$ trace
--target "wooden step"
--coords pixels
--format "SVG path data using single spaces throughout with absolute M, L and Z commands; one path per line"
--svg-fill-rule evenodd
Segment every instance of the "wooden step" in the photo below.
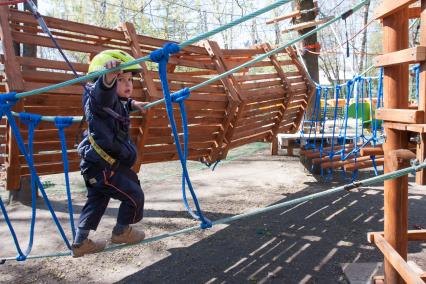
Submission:
M 386 1 L 382 3 L 376 11 L 375 16 L 374 16 L 376 20 L 384 18 L 389 16 L 403 9 L 408 7 L 411 4 L 417 2 L 416 0 L 396 0 L 392 1 Z
M 381 108 L 376 110 L 376 118 L 380 120 L 397 122 L 404 123 L 409 123 L 420 124 L 424 122 L 424 111 L 417 110 L 403 109 L 387 109 Z
M 374 58 L 374 67 L 383 67 L 400 64 L 407 63 L 411 64 L 421 62 L 426 60 L 426 46 L 417 46 L 415 47 L 406 49 L 385 54 L 378 56 Z

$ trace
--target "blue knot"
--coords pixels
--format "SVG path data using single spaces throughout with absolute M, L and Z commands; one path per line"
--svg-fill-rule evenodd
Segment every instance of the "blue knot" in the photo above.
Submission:
M 205 218 L 204 217 L 204 221 L 200 224 L 200 228 L 203 229 L 211 228 L 212 226 L 213 225 L 211 221 Z
M 336 88 L 336 90 L 341 90 L 341 86 L 339 85 L 337 85 Z
M 350 80 L 348 81 L 347 82 L 347 86 L 350 86 L 354 83 L 352 82 L 354 81 Z
M 172 102 L 177 103 L 178 103 L 185 100 L 186 99 L 190 96 L 190 92 L 189 88 L 184 88 L 172 94 L 171 97 Z
M 54 118 L 55 126 L 58 128 L 65 128 L 71 126 L 73 122 L 73 118 L 71 117 L 63 117 L 59 116 Z
M 318 85 L 316 88 L 317 91 L 320 91 L 322 89 L 321 85 Z
M 16 260 L 19 261 L 24 261 L 28 258 L 24 255 L 20 255 L 16 257 Z
M 17 93 L 15 92 L 8 92 L 10 93 L 1 94 L 0 97 L 0 108 L 3 109 L 8 109 L 13 106 L 15 105 L 18 100 L 15 96 L 16 96 Z
M 163 46 L 163 48 L 158 49 L 150 53 L 149 58 L 150 56 L 151 61 L 158 63 L 163 60 L 167 62 L 169 58 L 170 54 L 174 54 L 179 52 L 180 50 L 180 48 L 178 44 L 174 43 L 165 43 Z
M 22 113 L 19 113 L 19 117 L 22 123 L 26 124 L 27 125 L 33 124 L 34 125 L 38 125 L 41 120 L 42 116 L 37 114 L 33 114 L 24 112 L 20 112 Z

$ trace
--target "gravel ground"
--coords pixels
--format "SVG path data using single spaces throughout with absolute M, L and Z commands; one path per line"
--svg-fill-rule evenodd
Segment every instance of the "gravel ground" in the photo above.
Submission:
M 268 213 L 254 216 L 228 225 L 219 225 L 212 229 L 173 237 L 149 244 L 78 258 L 64 257 L 18 262 L 12 261 L 0 266 L 0 283 L 74 283 L 78 282 L 105 283 L 331 283 L 346 283 L 341 267 L 342 263 L 382 261 L 383 257 L 377 248 L 367 242 L 367 232 L 383 230 L 383 187 L 379 185 L 350 193 L 344 192 Z M 220 163 L 214 172 L 198 163 L 190 162 L 189 167 L 193 183 L 206 216 L 215 220 L 327 189 L 345 181 L 331 183 L 317 179 L 305 171 L 297 158 L 270 155 L 268 145 L 258 143 L 245 146 L 231 152 L 228 160 Z M 145 218 L 137 227 L 145 230 L 148 237 L 196 225 L 185 211 L 181 198 L 180 179 L 180 165 L 176 162 L 144 165 L 139 174 L 146 197 Z M 66 250 L 43 202 L 39 199 L 35 241 L 32 254 L 48 253 Z M 63 175 L 53 175 L 42 178 L 59 217 L 69 236 L 68 213 L 66 205 Z M 409 227 L 426 227 L 426 217 L 423 210 L 426 204 L 425 187 L 416 186 L 410 177 L 410 208 Z M 14 202 L 8 209 L 21 243 L 26 245 L 29 229 L 30 207 Z M 119 203 L 112 200 L 98 230 L 91 237 L 109 239 Z M 76 219 L 85 201 L 85 190 L 80 174 L 72 173 L 71 181 Z M 15 255 L 14 247 L 4 221 L 0 218 L 0 258 Z M 409 259 L 426 269 L 425 244 L 411 243 Z

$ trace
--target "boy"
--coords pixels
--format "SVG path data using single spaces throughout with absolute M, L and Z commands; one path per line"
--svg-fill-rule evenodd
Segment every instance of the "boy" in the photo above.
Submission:
M 78 257 L 91 253 L 102 251 L 106 245 L 106 241 L 93 241 L 88 238 L 90 230 L 96 230 L 111 198 L 120 200 L 121 204 L 118 211 L 117 222 L 112 232 L 111 242 L 118 244 L 122 243 L 133 244 L 142 241 L 145 236 L 144 232 L 131 227 L 130 224 L 135 224 L 143 218 L 144 196 L 137 176 L 131 169 L 136 159 L 137 150 L 129 136 L 129 111 L 138 110 L 145 112 L 143 108 L 147 103 L 130 99 L 133 89 L 132 77 L 142 69 L 138 64 L 124 68 L 120 71 L 109 73 L 98 78 L 94 84 L 87 84 L 87 90 L 83 96 L 83 106 L 88 126 L 87 135 L 79 145 L 78 150 L 81 160 L 80 167 L 88 190 L 87 199 L 80 216 L 75 239 L 72 248 L 72 257 Z M 89 73 L 101 70 L 114 68 L 120 64 L 135 60 L 132 56 L 120 50 L 106 50 L 95 56 L 89 65 Z

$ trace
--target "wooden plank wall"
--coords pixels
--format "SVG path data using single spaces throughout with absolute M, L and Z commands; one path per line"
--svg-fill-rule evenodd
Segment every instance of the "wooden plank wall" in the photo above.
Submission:
M 296 58 L 284 52 L 228 77 L 212 83 L 193 92 L 186 102 L 189 130 L 189 159 L 212 161 L 226 158 L 227 151 L 232 148 L 256 141 L 271 141 L 273 136 L 280 132 L 296 132 L 302 118 L 309 96 L 311 85 Z M 139 57 L 147 55 L 152 51 L 161 47 L 168 41 L 137 34 L 132 24 L 125 23 L 119 31 L 47 17 L 44 18 L 59 43 L 69 56 L 75 68 L 80 75 L 84 75 L 87 70 L 90 58 L 100 51 L 107 49 L 120 49 Z M 22 11 L 2 9 L 0 17 L 7 17 L 13 41 L 23 44 L 36 45 L 43 58 L 30 58 L 15 56 L 19 73 L 22 77 L 23 92 L 74 78 L 68 67 L 63 61 L 50 39 L 45 35 L 32 15 Z M 169 86 L 172 92 L 195 85 L 266 52 L 268 48 L 261 47 L 241 50 L 221 50 L 215 42 L 204 42 L 197 46 L 189 46 L 170 58 L 168 69 Z M 164 105 L 158 105 L 148 111 L 146 115 L 135 114 L 131 119 L 131 137 L 138 144 L 139 158 L 135 169 L 139 170 L 141 164 L 173 160 L 178 158 Z M 27 112 L 53 116 L 59 115 L 82 116 L 81 97 L 83 90 L 82 85 L 76 84 L 38 95 L 27 97 L 22 100 L 23 110 Z M 58 131 L 52 123 L 42 121 L 35 133 L 34 156 L 36 167 L 39 175 L 63 172 Z M 139 79 L 135 80 L 134 98 L 138 100 L 154 101 L 162 98 L 162 90 L 155 64 L 146 63 Z M 70 171 L 78 171 L 79 158 L 76 149 L 75 140 L 79 124 L 75 124 L 66 130 Z M 13 175 L 18 178 L 30 174 L 23 155 L 19 155 L 19 171 L 14 170 Z M 181 131 L 181 119 L 176 104 L 175 119 Z M 22 136 L 27 139 L 28 134 L 25 127 L 21 127 Z M 10 84 L 14 79 L 9 77 L 6 84 Z M 7 170 L 15 167 L 8 162 Z M 4 92 L 7 88 L 0 86 L 0 92 Z M 3 153 L 7 153 L 7 149 L 0 148 Z M 0 55 L 0 60 L 4 61 L 4 57 Z M 56 59 L 42 59 L 47 57 Z

